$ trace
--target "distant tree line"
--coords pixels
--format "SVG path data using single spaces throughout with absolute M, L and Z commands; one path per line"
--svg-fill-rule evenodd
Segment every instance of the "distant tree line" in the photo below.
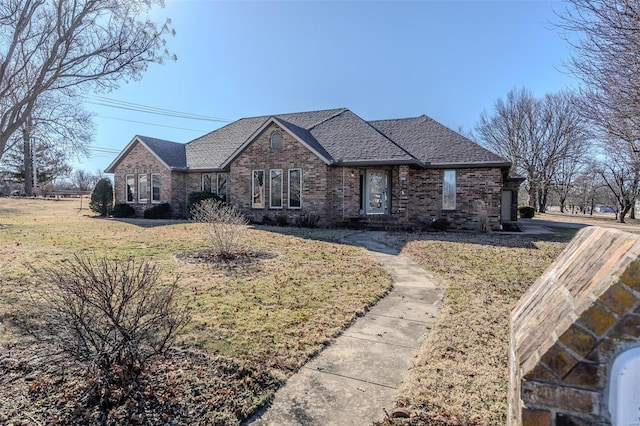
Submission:
M 525 178 L 526 202 L 540 212 L 544 212 L 551 198 L 563 211 L 569 206 L 582 212 L 592 212 L 598 203 L 615 207 L 617 221 L 623 222 L 627 214 L 635 215 L 634 207 L 640 190 L 640 77 L 638 66 L 640 55 L 640 3 L 621 0 L 568 0 L 557 25 L 572 48 L 573 54 L 567 65 L 568 70 L 583 83 L 576 92 L 559 92 L 537 97 L 525 88 L 511 90 L 504 99 L 496 100 L 491 111 L 483 113 L 472 135 L 481 144 L 511 161 L 517 174 Z

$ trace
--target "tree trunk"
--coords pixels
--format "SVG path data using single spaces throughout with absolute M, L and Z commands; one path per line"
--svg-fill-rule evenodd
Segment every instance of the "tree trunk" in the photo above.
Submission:
M 31 137 L 29 123 L 27 123 L 23 129 L 22 133 L 23 135 L 23 145 L 24 167 L 24 191 L 25 195 L 29 196 L 33 196 L 33 163 L 32 150 Z
M 631 208 L 629 214 L 629 218 L 632 219 L 636 219 L 635 214 L 635 206 Z
M 629 204 L 625 204 L 627 205 L 621 206 L 617 218 L 617 222 L 620 223 L 625 223 L 624 219 L 626 215 L 629 211 L 631 209 L 631 205 Z

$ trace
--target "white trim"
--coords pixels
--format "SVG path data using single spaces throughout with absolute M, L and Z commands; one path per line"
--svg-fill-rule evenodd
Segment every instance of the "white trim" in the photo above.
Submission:
M 151 173 L 150 191 L 150 195 L 151 203 L 153 203 L 157 204 L 162 202 L 161 191 L 161 174 L 159 173 Z M 154 177 L 158 177 L 158 200 L 154 200 Z
M 252 208 L 259 209 L 263 209 L 266 207 L 265 192 L 265 170 L 261 169 L 252 170 L 251 177 L 251 185 L 252 189 L 251 196 L 251 204 Z M 256 172 L 262 172 L 263 179 L 262 190 L 262 205 L 256 205 L 254 201 L 256 192 L 255 189 L 255 180 L 254 176 Z
M 149 197 L 148 198 L 149 192 L 149 185 L 148 174 L 144 173 L 139 173 L 137 179 L 138 199 L 138 203 L 140 204 L 144 204 L 148 203 Z M 142 193 L 141 188 L 141 177 L 143 177 L 146 182 L 145 186 L 147 198 L 143 198 L 141 197 Z
M 270 177 L 269 196 L 270 194 L 269 207 L 271 209 L 283 209 L 283 195 L 284 191 L 283 190 L 284 182 L 283 169 L 270 169 Z M 280 182 L 280 205 L 273 205 L 273 192 L 274 172 L 279 172 Z
M 212 177 L 212 173 L 210 172 L 202 172 L 200 176 L 201 176 L 201 192 L 213 192 Z M 204 180 L 207 175 L 209 176 L 209 191 L 206 191 L 205 187 L 205 183 Z
M 288 208 L 297 210 L 302 208 L 302 186 L 303 182 L 302 175 L 302 168 L 293 168 L 288 170 Z M 299 200 L 300 206 L 291 206 L 291 171 L 299 171 Z
M 457 175 L 456 170 L 447 169 L 443 171 L 442 196 L 442 210 L 451 211 L 456 210 L 457 204 Z M 453 173 L 453 207 L 447 206 L 445 207 L 446 183 L 447 178 L 446 177 L 448 173 Z
M 262 133 L 269 125 L 274 124 L 278 125 L 278 126 L 322 160 L 326 165 L 331 165 L 332 161 L 321 154 L 296 135 L 288 130 L 285 124 L 275 117 L 272 116 L 267 119 L 263 125 L 259 128 L 238 148 L 224 162 L 220 167 L 222 169 L 227 169 L 229 165 L 248 145 L 254 141 L 256 137 Z
M 130 204 L 134 204 L 136 203 L 137 195 L 137 182 L 136 175 L 134 174 L 125 174 L 125 203 Z M 132 188 L 133 188 L 132 195 L 132 199 L 130 202 L 129 197 L 129 193 L 128 189 L 129 189 L 128 177 L 131 177 L 133 179 L 133 183 Z

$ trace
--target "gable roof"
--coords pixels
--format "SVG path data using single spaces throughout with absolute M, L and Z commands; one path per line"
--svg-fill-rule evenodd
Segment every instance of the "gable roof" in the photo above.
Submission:
M 138 143 L 142 145 L 166 167 L 171 170 L 187 170 L 187 163 L 184 144 L 144 136 L 136 135 L 109 166 L 105 170 L 106 173 L 114 173 L 117 166 L 130 152 L 134 147 Z
M 134 142 L 140 142 L 171 170 L 223 170 L 260 134 L 271 124 L 276 124 L 329 165 L 354 165 L 413 164 L 424 167 L 484 166 L 509 167 L 510 163 L 505 159 L 485 149 L 463 136 L 424 115 L 419 117 L 389 120 L 366 121 L 346 108 L 242 118 L 184 144 L 140 136 L 136 136 L 107 169 L 106 173 L 112 173 L 116 166 L 133 147 Z
M 423 115 L 419 117 L 399 119 L 371 121 L 370 124 L 384 134 L 404 148 L 413 156 L 420 161 L 433 167 L 441 166 L 484 165 L 490 165 L 502 167 L 511 166 L 508 161 L 439 123 L 429 117 Z

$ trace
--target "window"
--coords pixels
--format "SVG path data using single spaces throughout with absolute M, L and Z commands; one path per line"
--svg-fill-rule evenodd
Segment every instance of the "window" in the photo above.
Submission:
M 302 169 L 289 169 L 288 174 L 288 191 L 289 208 L 294 209 L 301 209 L 302 178 Z
M 126 202 L 129 203 L 134 203 L 136 198 L 135 176 L 133 175 L 126 175 L 126 182 L 125 186 L 126 198 Z
M 254 170 L 252 173 L 252 208 L 265 208 L 264 199 L 264 170 Z
M 224 198 L 225 202 L 227 199 L 227 183 L 228 177 L 227 173 L 218 173 L 217 178 L 217 195 Z
M 271 149 L 282 149 L 283 147 L 283 138 L 281 133 L 277 132 L 273 132 L 271 135 L 270 139 L 270 143 Z
M 141 203 L 146 203 L 148 200 L 148 182 L 147 175 L 145 174 L 139 174 L 138 177 L 138 202 Z
M 283 173 L 282 169 L 272 169 L 270 172 L 270 208 L 282 208 L 283 179 Z
M 160 188 L 161 175 L 159 174 L 152 174 L 151 177 L 151 184 L 152 192 L 151 196 L 152 198 L 152 202 L 156 203 L 161 201 Z
M 443 191 L 443 204 L 442 206 L 443 210 L 456 210 L 456 174 L 455 170 L 444 170 Z
M 202 173 L 201 176 L 201 191 L 204 192 L 212 192 L 212 187 L 211 183 L 212 179 L 211 173 Z

